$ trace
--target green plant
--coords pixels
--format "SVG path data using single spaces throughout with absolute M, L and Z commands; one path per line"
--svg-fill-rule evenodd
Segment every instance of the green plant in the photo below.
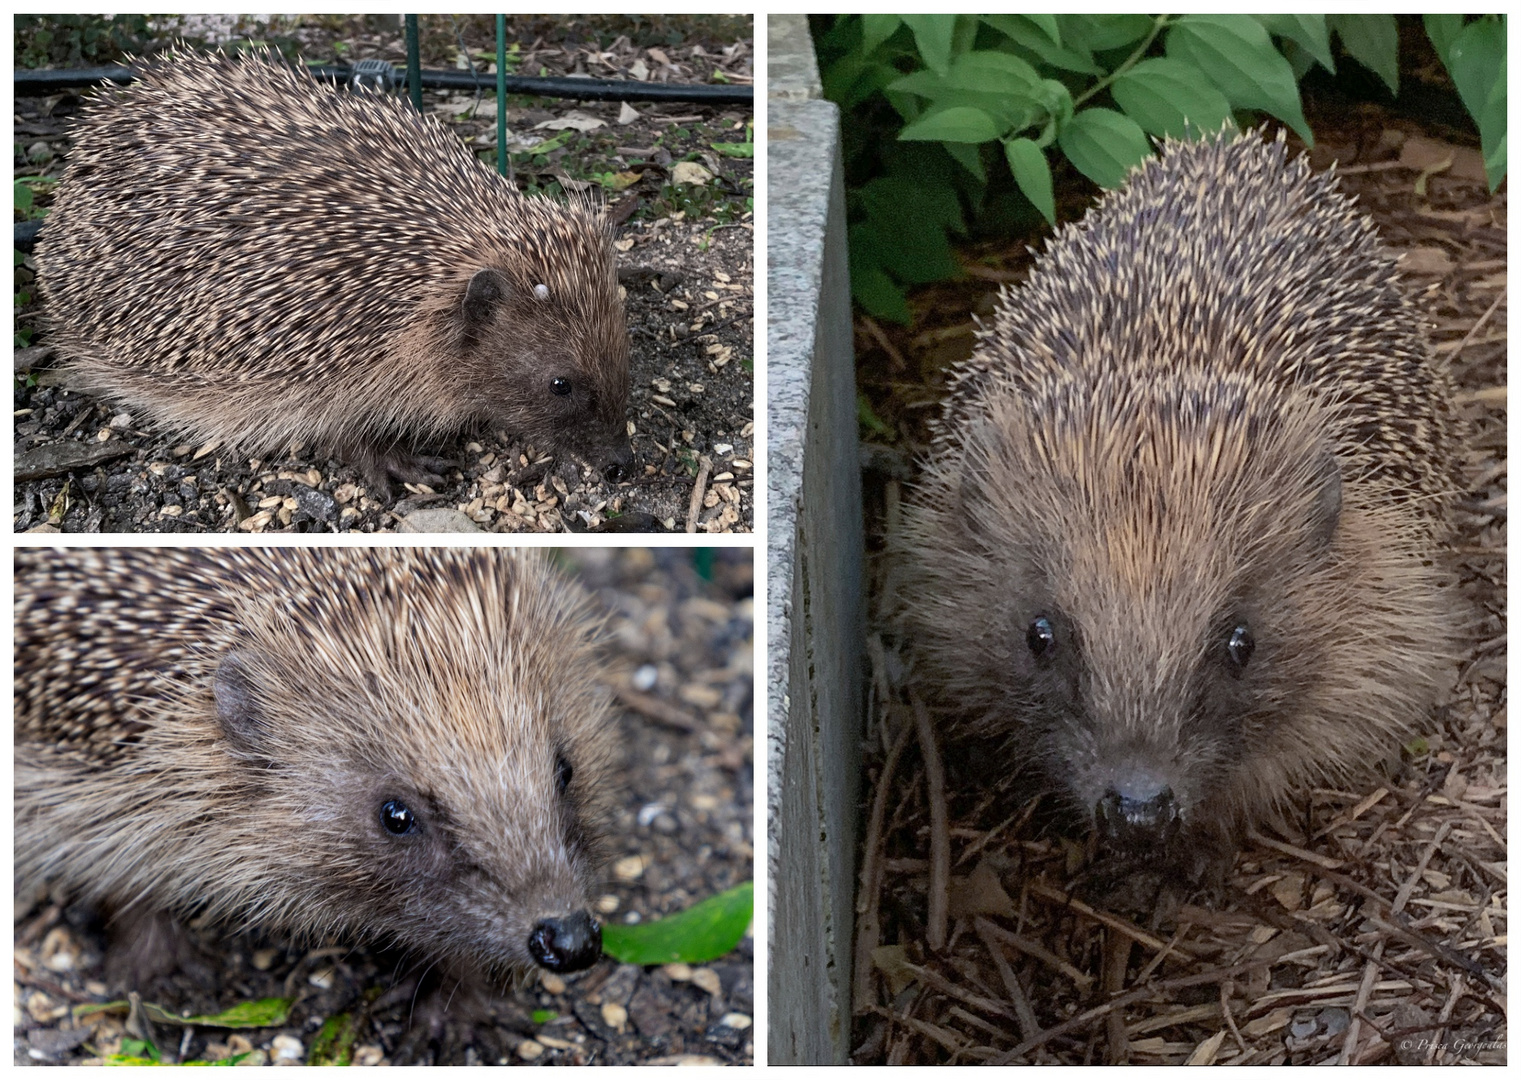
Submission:
M 753 882 L 746 882 L 666 918 L 641 924 L 609 924 L 603 927 L 603 951 L 623 963 L 649 965 L 679 962 L 703 963 L 725 955 L 737 945 L 751 922 L 753 911 Z
M 1287 124 L 1308 143 L 1313 138 L 1303 114 L 1297 81 L 1316 63 L 1334 72 L 1332 41 L 1398 92 L 1397 26 L 1393 15 L 878 15 L 839 16 L 817 36 L 825 94 L 852 115 L 844 130 L 852 284 L 855 300 L 871 314 L 907 323 L 906 287 L 954 277 L 960 269 L 951 243 L 976 229 L 1029 228 L 1036 213 L 1053 225 L 1057 216 L 1051 159 L 1058 153 L 1099 187 L 1112 188 L 1153 151 L 1153 138 L 1197 136 L 1236 122 L 1238 112 L 1263 112 Z M 1492 187 L 1503 177 L 1505 158 L 1504 19 L 1431 16 L 1426 27 L 1480 129 Z
M 149 16 L 143 15 L 18 15 L 14 17 L 16 66 L 20 68 L 36 68 L 45 66 L 74 67 L 115 62 L 130 54 L 141 54 L 156 36 L 149 28 Z
M 1426 15 L 1424 23 L 1434 48 L 1443 61 L 1466 108 L 1478 126 L 1490 190 L 1495 191 L 1506 174 L 1507 104 L 1507 53 L 1505 16 L 1482 16 L 1466 24 L 1462 15 Z

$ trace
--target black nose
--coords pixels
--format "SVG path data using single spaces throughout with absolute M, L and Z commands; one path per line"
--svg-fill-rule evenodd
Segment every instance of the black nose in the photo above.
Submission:
M 617 483 L 629 478 L 632 474 L 633 454 L 632 447 L 625 442 L 604 457 L 602 464 L 602 474 L 609 483 Z
M 1164 846 L 1175 836 L 1181 823 L 1178 804 L 1170 788 L 1165 786 L 1159 790 L 1138 791 L 1133 789 L 1122 791 L 1110 787 L 1096 806 L 1096 820 L 1101 835 L 1105 841 L 1116 847 L 1139 850 Z
M 545 918 L 536 923 L 529 936 L 527 945 L 529 953 L 539 965 L 553 972 L 575 972 L 591 966 L 601 955 L 602 938 L 600 925 L 586 912 L 580 911 L 561 918 Z

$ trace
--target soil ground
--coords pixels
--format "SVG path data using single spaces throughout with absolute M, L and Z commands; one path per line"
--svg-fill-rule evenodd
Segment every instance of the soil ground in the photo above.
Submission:
M 598 103 L 511 95 L 507 106 L 515 177 L 526 190 L 554 195 L 570 190 L 602 192 L 614 222 L 632 351 L 629 416 L 636 461 L 633 478 L 614 485 L 566 455 L 554 460 L 502 431 L 466 432 L 447 446 L 422 448 L 456 463 L 440 487 L 395 484 L 389 494 L 369 489 L 359 472 L 308 446 L 253 460 L 215 446 L 195 446 L 110 403 L 72 393 L 50 367 L 41 303 L 21 306 L 17 332 L 34 345 L 16 352 L 14 528 L 19 532 L 582 531 L 752 531 L 754 474 L 753 341 L 754 292 L 753 161 L 742 148 L 751 142 L 752 109 L 682 103 Z M 659 82 L 748 84 L 753 75 L 752 21 L 745 17 L 605 17 L 508 19 L 513 72 L 521 75 L 648 79 Z M 393 25 L 342 17 L 303 17 L 257 27 L 257 39 L 285 45 L 311 63 L 382 57 L 404 66 L 405 48 Z M 43 208 L 68 158 L 68 119 L 81 100 L 74 93 L 16 100 L 17 177 L 25 176 Z M 464 53 L 482 70 L 494 49 L 490 19 L 423 17 L 423 68 L 452 68 Z M 496 161 L 493 97 L 425 90 L 425 109 L 449 124 L 489 162 Z M 182 33 L 207 44 L 229 44 L 249 27 L 216 21 L 166 26 L 156 49 Z M 38 292 L 30 256 L 17 273 L 18 290 L 31 302 Z
M 1306 791 L 1296 828 L 1249 839 L 1220 894 L 1177 897 L 1171 909 L 1141 919 L 1084 889 L 1082 844 L 1049 829 L 1050 814 L 983 781 L 947 787 L 949 933 L 944 950 L 928 946 L 933 811 L 914 719 L 895 683 L 905 661 L 885 625 L 873 636 L 874 694 L 868 763 L 869 800 L 855 962 L 855 1061 L 860 1064 L 1309 1063 L 1479 1064 L 1505 1062 L 1506 817 L 1506 192 L 1488 194 L 1477 148 L 1361 107 L 1312 116 L 1317 169 L 1337 161 L 1343 183 L 1403 257 L 1404 282 L 1432 321 L 1433 346 L 1452 366 L 1470 450 L 1453 551 L 1469 609 L 1469 649 L 1445 705 L 1392 774 L 1354 789 Z M 857 319 L 858 382 L 882 424 L 865 449 L 865 489 L 879 581 L 881 540 L 927 441 L 925 419 L 937 411 L 946 366 L 971 354 L 976 317 L 991 314 L 1000 287 L 1023 281 L 1039 238 L 965 251 L 966 278 L 915 293 L 911 328 Z M 1082 215 L 1088 197 L 1077 192 L 1061 209 L 1065 221 Z
M 611 616 L 605 678 L 619 700 L 625 758 L 622 808 L 612 829 L 605 888 L 594 904 L 604 922 L 647 920 L 675 913 L 753 877 L 753 569 L 749 550 L 581 549 L 560 552 L 560 563 L 590 589 Z M 157 1024 L 156 1041 L 167 1059 L 204 1060 L 252 1050 L 271 1062 L 284 1052 L 303 1062 L 323 1021 L 345 1014 L 355 1018 L 355 1063 L 500 1063 L 628 1064 L 691 1062 L 743 1064 L 753 1061 L 753 940 L 748 934 L 732 953 L 704 964 L 641 968 L 605 958 L 589 970 L 562 978 L 545 974 L 490 1004 L 491 1018 L 472 1027 L 450 1023 L 436 1041 L 409 1025 L 411 999 L 372 1002 L 410 970 L 396 958 L 333 940 L 305 950 L 252 933 L 226 937 L 204 927 L 192 933 L 217 970 L 205 982 L 185 973 L 144 988 L 141 997 L 181 1015 L 205 1015 L 264 997 L 297 996 L 288 1022 L 280 1027 L 236 1032 Z M 72 1006 L 114 999 L 102 975 L 106 939 L 97 919 L 61 897 L 18 912 L 15 941 L 18 1022 L 13 1040 L 17 1064 L 88 1064 L 121 1049 L 125 1012 L 99 1014 L 77 1026 L 69 1018 Z

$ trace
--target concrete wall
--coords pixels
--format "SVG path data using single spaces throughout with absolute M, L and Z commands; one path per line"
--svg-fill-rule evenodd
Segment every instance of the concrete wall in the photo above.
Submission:
M 850 301 L 837 108 L 819 97 L 817 69 L 803 16 L 772 16 L 768 21 L 768 277 L 767 354 L 769 425 L 768 483 L 769 697 L 768 733 L 769 911 L 768 1048 L 771 1063 L 844 1063 L 850 1034 L 850 982 L 862 687 L 863 545 Z

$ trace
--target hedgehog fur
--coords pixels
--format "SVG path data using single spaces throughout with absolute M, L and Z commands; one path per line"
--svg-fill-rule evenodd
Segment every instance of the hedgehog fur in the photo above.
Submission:
M 528 197 L 475 158 L 453 134 L 396 98 L 338 92 L 261 50 L 233 58 L 182 52 L 144 67 L 138 84 L 100 94 L 85 110 L 36 256 L 50 335 L 78 388 L 107 396 L 177 432 L 258 455 L 313 443 L 361 466 L 372 479 L 422 479 L 430 472 L 412 453 L 478 423 L 490 423 L 543 448 L 568 450 L 618 478 L 631 459 L 625 426 L 629 382 L 627 333 L 608 226 L 594 204 Z
M 1287 156 L 1284 141 L 1228 132 L 1193 144 L 1169 141 L 1079 223 L 1060 230 L 1023 285 L 1005 292 L 972 357 L 955 369 L 922 475 L 892 542 L 901 625 L 920 683 L 953 733 L 1001 744 L 1002 773 L 1033 772 L 1115 851 L 1230 852 L 1243 827 L 1285 808 L 1290 794 L 1310 782 L 1335 782 L 1387 756 L 1423 725 L 1450 678 L 1458 634 L 1454 590 L 1440 557 L 1456 482 L 1456 437 L 1448 373 L 1427 348 L 1421 319 L 1398 285 L 1394 257 L 1331 177 Z
M 29 549 L 17 552 L 15 580 L 15 876 L 19 896 L 47 889 L 99 906 L 129 927 L 194 916 L 316 941 L 330 935 L 397 946 L 465 975 L 501 979 L 534 965 L 570 971 L 594 961 L 601 935 L 585 906 L 599 866 L 616 741 L 594 648 L 600 634 L 580 592 L 557 576 L 537 553 L 490 549 Z M 136 982 L 162 973 L 178 960 L 136 953 L 142 942 L 123 942 Z

